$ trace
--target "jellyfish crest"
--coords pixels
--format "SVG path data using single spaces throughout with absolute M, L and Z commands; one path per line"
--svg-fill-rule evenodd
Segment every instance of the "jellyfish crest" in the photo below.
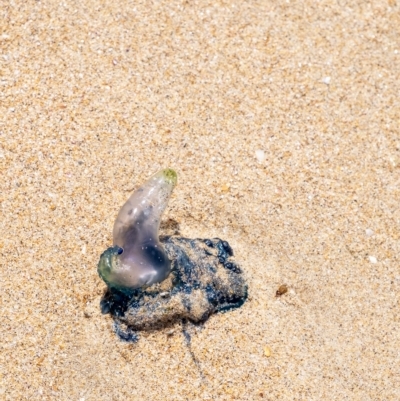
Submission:
M 173 169 L 164 169 L 152 176 L 132 194 L 120 210 L 115 221 L 113 231 L 113 239 L 114 251 L 105 255 L 109 260 L 103 263 L 100 259 L 98 272 L 110 288 L 122 289 L 135 289 L 163 281 L 169 275 L 171 268 L 171 263 L 160 241 L 158 232 L 162 215 L 167 205 L 173 190 L 177 182 L 177 175 Z

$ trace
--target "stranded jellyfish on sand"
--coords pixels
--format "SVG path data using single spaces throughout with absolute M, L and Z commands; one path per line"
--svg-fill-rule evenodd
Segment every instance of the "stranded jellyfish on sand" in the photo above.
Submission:
M 109 248 L 101 255 L 97 271 L 109 288 L 101 300 L 102 313 L 111 313 L 115 321 L 116 332 L 123 340 L 136 341 L 138 337 L 137 332 L 144 330 L 154 330 L 173 325 L 180 321 L 198 323 L 206 320 L 211 314 L 239 307 L 244 303 L 247 297 L 247 287 L 240 268 L 234 260 L 232 249 L 228 242 L 218 239 L 190 239 L 177 236 L 159 236 L 160 220 L 177 181 L 177 175 L 173 169 L 164 169 L 155 174 L 133 193 L 118 213 L 113 230 L 113 247 Z

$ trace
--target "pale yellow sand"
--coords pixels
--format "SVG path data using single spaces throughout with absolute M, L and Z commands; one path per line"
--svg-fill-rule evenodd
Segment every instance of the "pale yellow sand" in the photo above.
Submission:
M 326 1 L 93 1 L 2 1 L 0 5 L 0 199 L 1 307 L 0 400 L 400 400 L 400 360 L 399 300 L 400 296 L 400 4 L 394 0 L 368 2 Z M 100 315 L 98 304 L 105 287 L 95 271 L 100 253 L 111 244 L 112 225 L 117 212 L 133 188 L 162 166 L 176 168 L 180 180 L 165 217 L 179 221 L 182 235 L 192 237 L 220 237 L 231 242 L 248 280 L 251 297 L 241 309 L 211 318 L 192 338 L 192 350 L 199 363 L 194 363 L 179 326 L 169 337 L 166 330 L 144 335 L 135 346 L 120 342 L 112 331 L 111 317 Z M 282 283 L 289 287 L 288 293 L 277 299 L 274 294 Z

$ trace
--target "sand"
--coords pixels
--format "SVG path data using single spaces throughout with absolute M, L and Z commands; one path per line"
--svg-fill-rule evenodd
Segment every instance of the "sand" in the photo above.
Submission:
M 174 1 L 89 0 L 83 1 L 5 1 L 0 1 L 0 249 L 1 281 L 0 400 L 400 400 L 400 360 L 399 302 L 400 296 L 400 5 L 399 1 Z M 230 242 L 248 280 L 250 297 L 241 309 L 213 316 L 193 332 L 190 350 L 180 327 L 143 334 L 137 344 L 122 343 L 113 332 L 111 318 L 100 314 L 99 303 L 105 288 L 95 269 L 101 252 L 110 245 L 115 215 L 132 190 L 163 166 L 177 169 L 179 182 L 163 219 L 177 222 L 182 236 L 203 238 L 220 237 Z M 289 292 L 276 298 L 276 290 L 285 283 Z

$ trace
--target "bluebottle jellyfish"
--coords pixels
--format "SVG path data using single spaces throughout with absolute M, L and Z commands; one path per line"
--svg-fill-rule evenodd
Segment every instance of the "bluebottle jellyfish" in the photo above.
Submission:
M 114 319 L 116 332 L 122 340 L 137 341 L 139 331 L 160 329 L 182 322 L 200 323 L 206 320 L 212 314 L 240 307 L 247 299 L 247 286 L 241 269 L 234 258 L 232 249 L 228 242 L 218 238 L 208 239 L 191 239 L 178 236 L 160 236 L 159 232 L 161 219 L 177 181 L 177 175 L 173 169 L 164 169 L 152 176 L 132 194 L 120 210 L 114 223 L 113 236 L 113 247 L 108 248 L 101 256 L 98 265 L 98 272 L 108 288 L 101 301 L 101 309 L 103 313 L 110 313 Z
M 171 270 L 171 263 L 160 241 L 158 232 L 162 215 L 177 181 L 177 176 L 174 170 L 165 168 L 154 175 L 132 194 L 120 210 L 115 221 L 113 231 L 113 239 L 114 247 L 109 249 L 106 257 L 102 257 L 101 262 L 98 267 L 98 272 L 109 287 L 128 293 L 135 289 L 161 282 L 168 276 Z

